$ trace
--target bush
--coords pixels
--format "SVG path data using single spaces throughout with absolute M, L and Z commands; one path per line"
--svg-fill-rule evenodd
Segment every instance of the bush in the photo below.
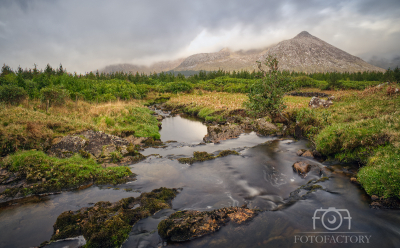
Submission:
M 50 104 L 50 105 L 59 106 L 64 105 L 67 98 L 68 100 L 69 95 L 68 91 L 60 87 L 56 87 L 52 86 L 54 87 L 49 87 L 43 88 L 40 90 L 41 98 L 42 102 L 46 102 L 48 100 Z
M 247 108 L 255 114 L 264 116 L 268 115 L 274 118 L 278 116 L 282 116 L 282 112 L 286 107 L 283 100 L 284 94 L 292 88 L 292 82 L 289 77 L 283 74 L 278 71 L 278 60 L 270 55 L 266 58 L 265 65 L 269 68 L 269 72 L 264 71 L 261 67 L 261 62 L 258 62 L 259 68 L 264 74 L 262 80 L 257 80 L 251 87 L 250 93 L 248 95 L 249 98 L 247 102 L 244 103 Z
M 192 86 L 190 83 L 186 82 L 170 82 L 165 85 L 165 91 L 167 92 L 176 93 L 183 92 L 187 92 L 191 91 L 193 87 Z
M 20 103 L 26 99 L 28 95 L 24 89 L 15 85 L 3 85 L 5 86 L 0 86 L 0 101 L 3 102 L 11 104 L 18 104 Z

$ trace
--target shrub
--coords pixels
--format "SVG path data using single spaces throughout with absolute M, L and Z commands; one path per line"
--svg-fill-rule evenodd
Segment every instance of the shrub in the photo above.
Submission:
M 0 86 L 0 101 L 3 102 L 11 104 L 18 104 L 20 103 L 26 99 L 28 95 L 24 89 L 15 85 L 3 85 L 5 86 Z
M 55 87 L 54 86 L 50 87 L 42 88 L 40 91 L 41 96 L 41 100 L 44 102 L 48 100 L 50 104 L 50 105 L 59 106 L 65 104 L 66 98 L 67 100 L 69 96 L 69 92 L 66 90 L 60 87 Z
M 263 72 L 263 76 L 262 80 L 257 80 L 251 87 L 250 93 L 248 95 L 249 98 L 247 102 L 244 103 L 246 107 L 256 115 L 269 115 L 272 117 L 282 116 L 282 112 L 286 107 L 283 100 L 284 94 L 292 88 L 291 81 L 287 76 L 283 74 L 278 71 L 278 60 L 270 55 L 266 58 L 265 65 L 269 68 L 269 72 L 264 71 L 261 67 L 261 62 L 257 62 L 259 69 Z
M 167 83 L 165 86 L 165 91 L 168 92 L 174 93 L 185 92 L 189 92 L 193 88 L 191 84 L 187 82 L 170 82 L 172 83 Z

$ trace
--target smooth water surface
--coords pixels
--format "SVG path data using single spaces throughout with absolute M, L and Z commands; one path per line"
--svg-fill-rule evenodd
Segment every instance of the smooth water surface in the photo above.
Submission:
M 202 123 L 176 116 L 164 119 L 162 124 L 161 137 L 162 141 L 177 140 L 164 148 L 151 148 L 144 150 L 143 155 L 156 154 L 139 163 L 130 165 L 131 170 L 138 175 L 136 181 L 117 186 L 118 190 L 93 187 L 80 191 L 68 192 L 43 198 L 38 201 L 0 209 L 0 247 L 21 247 L 36 246 L 45 240 L 49 240 L 53 231 L 52 227 L 58 215 L 67 210 L 76 210 L 101 200 L 116 201 L 129 196 L 138 196 L 142 192 L 147 192 L 160 187 L 183 188 L 173 201 L 173 209 L 163 210 L 148 218 L 142 220 L 134 225 L 128 239 L 122 247 L 160 247 L 164 245 L 185 247 L 400 247 L 400 212 L 395 210 L 374 210 L 369 208 L 369 198 L 360 187 L 352 183 L 342 172 L 341 168 L 347 165 L 326 166 L 313 159 L 300 158 L 296 154 L 297 150 L 307 148 L 307 142 L 258 136 L 254 133 L 242 134 L 239 138 L 225 141 L 218 144 L 197 145 L 206 133 L 206 128 Z M 264 210 L 250 222 L 242 225 L 229 223 L 215 233 L 187 242 L 166 244 L 157 234 L 157 224 L 175 211 L 189 209 L 205 211 L 230 206 L 243 206 Z M 240 156 L 232 155 L 191 165 L 178 163 L 177 158 L 192 156 L 194 151 L 205 151 L 215 154 L 224 149 L 232 149 L 239 152 Z M 304 179 L 292 170 L 292 164 L 301 159 L 321 168 L 322 173 L 310 173 Z M 323 236 L 335 235 L 350 236 L 349 241 L 340 243 L 311 242 L 302 236 Z M 293 192 L 312 179 L 316 180 L 324 176 L 330 176 L 329 180 L 316 184 L 323 188 L 311 193 L 306 190 L 297 191 L 300 198 L 293 199 Z M 50 247 L 77 247 L 80 243 L 80 239 L 56 242 Z M 337 230 L 331 231 L 323 227 L 322 221 L 330 227 L 337 225 L 340 216 L 347 217 L 345 209 L 351 217 L 349 230 L 349 219 L 342 219 L 342 224 Z M 313 219 L 317 209 L 319 213 L 327 212 L 326 219 Z M 363 238 L 363 243 L 350 243 L 356 239 L 360 242 L 360 236 L 366 236 L 370 239 Z M 327 210 L 331 207 L 338 209 L 340 214 Z M 135 191 L 126 192 L 127 188 Z
M 179 142 L 185 142 L 189 144 L 197 144 L 202 142 L 203 138 L 207 133 L 207 127 L 200 122 L 193 119 L 183 118 L 179 115 L 175 117 L 168 117 L 162 120 L 162 128 L 160 131 L 161 136 L 161 140 L 165 142 L 171 140 Z

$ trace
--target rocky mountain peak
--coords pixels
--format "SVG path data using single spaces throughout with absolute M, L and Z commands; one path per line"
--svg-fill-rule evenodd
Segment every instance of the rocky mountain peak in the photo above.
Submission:
M 294 39 L 299 38 L 313 38 L 315 37 L 311 35 L 311 34 L 306 31 L 304 31 L 300 32 L 296 37 L 295 35 Z

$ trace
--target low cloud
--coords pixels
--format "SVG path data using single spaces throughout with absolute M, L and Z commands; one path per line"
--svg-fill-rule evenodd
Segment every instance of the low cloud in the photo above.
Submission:
M 174 59 L 202 52 L 214 52 L 226 47 L 236 50 L 266 47 L 277 42 L 294 37 L 298 33 L 304 30 L 343 50 L 367 60 L 374 56 L 390 59 L 395 54 L 400 54 L 400 27 L 400 5 L 400 1 L 314 1 L 310 0 L 264 1 L 255 0 L 247 1 L 187 1 L 183 0 L 161 1 L 152 0 L 148 1 L 76 1 L 47 0 L 15 1 L 2 0 L 0 4 L 0 63 L 6 63 L 15 69 L 19 66 L 31 68 L 35 62 L 42 69 L 48 62 L 55 68 L 61 63 L 68 71 L 82 73 L 101 68 L 109 64 L 122 63 L 148 64 L 157 61 Z

